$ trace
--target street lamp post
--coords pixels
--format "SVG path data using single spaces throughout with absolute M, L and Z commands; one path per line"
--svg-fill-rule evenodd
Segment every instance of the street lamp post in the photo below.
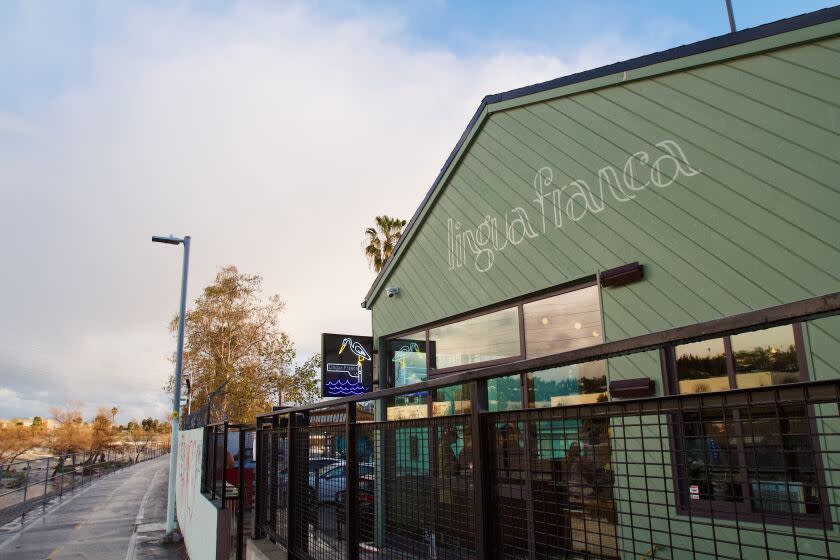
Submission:
M 173 403 L 173 410 L 171 416 L 171 444 L 167 502 L 166 535 L 171 537 L 175 528 L 175 484 L 177 463 L 178 435 L 180 411 L 180 404 L 181 382 L 183 367 L 183 355 L 186 303 L 190 245 L 190 235 L 179 239 L 171 235 L 169 237 L 155 236 L 151 237 L 153 242 L 184 246 L 180 304 L 178 320 L 178 332 L 175 373 L 175 383 Z

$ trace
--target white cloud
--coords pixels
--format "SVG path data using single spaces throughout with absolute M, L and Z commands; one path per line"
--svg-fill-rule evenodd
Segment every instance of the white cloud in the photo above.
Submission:
M 302 6 L 279 8 L 241 6 L 224 16 L 164 13 L 139 8 L 124 15 L 120 41 L 96 43 L 90 77 L 61 92 L 28 121 L 4 114 L 0 130 L 22 132 L 11 150 L 0 151 L 0 235 L 4 240 L 0 253 L 5 270 L 0 287 L 9 298 L 0 321 L 0 382 L 23 394 L 47 391 L 49 403 L 81 398 L 92 405 L 116 403 L 127 414 L 119 418 L 164 413 L 162 386 L 172 368 L 167 359 L 175 344 L 165 329 L 177 306 L 181 251 L 149 242 L 151 234 L 191 234 L 194 239 L 189 293 L 194 297 L 222 265 L 236 264 L 241 270 L 264 275 L 266 293 L 279 293 L 288 304 L 282 323 L 304 356 L 318 351 L 320 332 L 370 332 L 370 316 L 359 305 L 373 277 L 360 254 L 361 233 L 377 213 L 410 217 L 483 96 L 623 58 L 639 49 L 613 38 L 559 58 L 506 52 L 464 58 L 444 49 L 417 50 L 401 40 L 401 21 L 373 16 L 330 21 Z M 0 398 L 0 415 L 9 408 Z

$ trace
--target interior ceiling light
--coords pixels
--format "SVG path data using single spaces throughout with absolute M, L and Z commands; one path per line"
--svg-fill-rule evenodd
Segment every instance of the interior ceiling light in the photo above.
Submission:
M 541 320 L 542 324 L 544 325 L 548 325 L 550 321 L 549 320 L 547 317 L 543 317 Z
M 576 330 L 580 330 L 582 327 L 581 323 L 580 322 L 576 322 L 574 325 L 574 327 Z

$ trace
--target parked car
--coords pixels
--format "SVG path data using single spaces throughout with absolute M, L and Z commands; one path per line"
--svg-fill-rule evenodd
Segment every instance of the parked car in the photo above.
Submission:
M 365 475 L 360 477 L 358 491 L 358 524 L 359 538 L 361 542 L 372 542 L 374 538 L 375 500 L 374 479 L 373 475 Z M 346 502 L 346 489 L 338 492 L 336 498 L 336 515 L 337 539 L 345 538 L 346 528 L 345 506 Z
M 337 494 L 346 489 L 346 465 L 343 460 L 333 465 L 323 467 L 318 473 L 310 472 L 309 486 L 317 494 L 318 502 L 335 502 L 337 498 Z M 358 466 L 358 473 L 360 477 L 371 475 L 375 472 L 373 463 L 360 463 Z
M 308 463 L 308 472 L 311 477 L 316 472 L 320 471 L 324 468 L 333 466 L 339 463 L 343 463 L 342 459 L 322 457 L 314 457 L 310 456 Z M 278 483 L 285 486 L 288 473 L 288 467 L 280 470 L 278 474 Z

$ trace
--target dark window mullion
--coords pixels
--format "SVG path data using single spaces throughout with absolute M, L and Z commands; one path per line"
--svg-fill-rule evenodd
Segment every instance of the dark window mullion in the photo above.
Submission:
M 732 350 L 731 337 L 727 336 L 723 337 L 724 347 L 724 353 L 730 389 L 737 389 L 737 381 L 735 371 L 735 362 L 733 352 Z

